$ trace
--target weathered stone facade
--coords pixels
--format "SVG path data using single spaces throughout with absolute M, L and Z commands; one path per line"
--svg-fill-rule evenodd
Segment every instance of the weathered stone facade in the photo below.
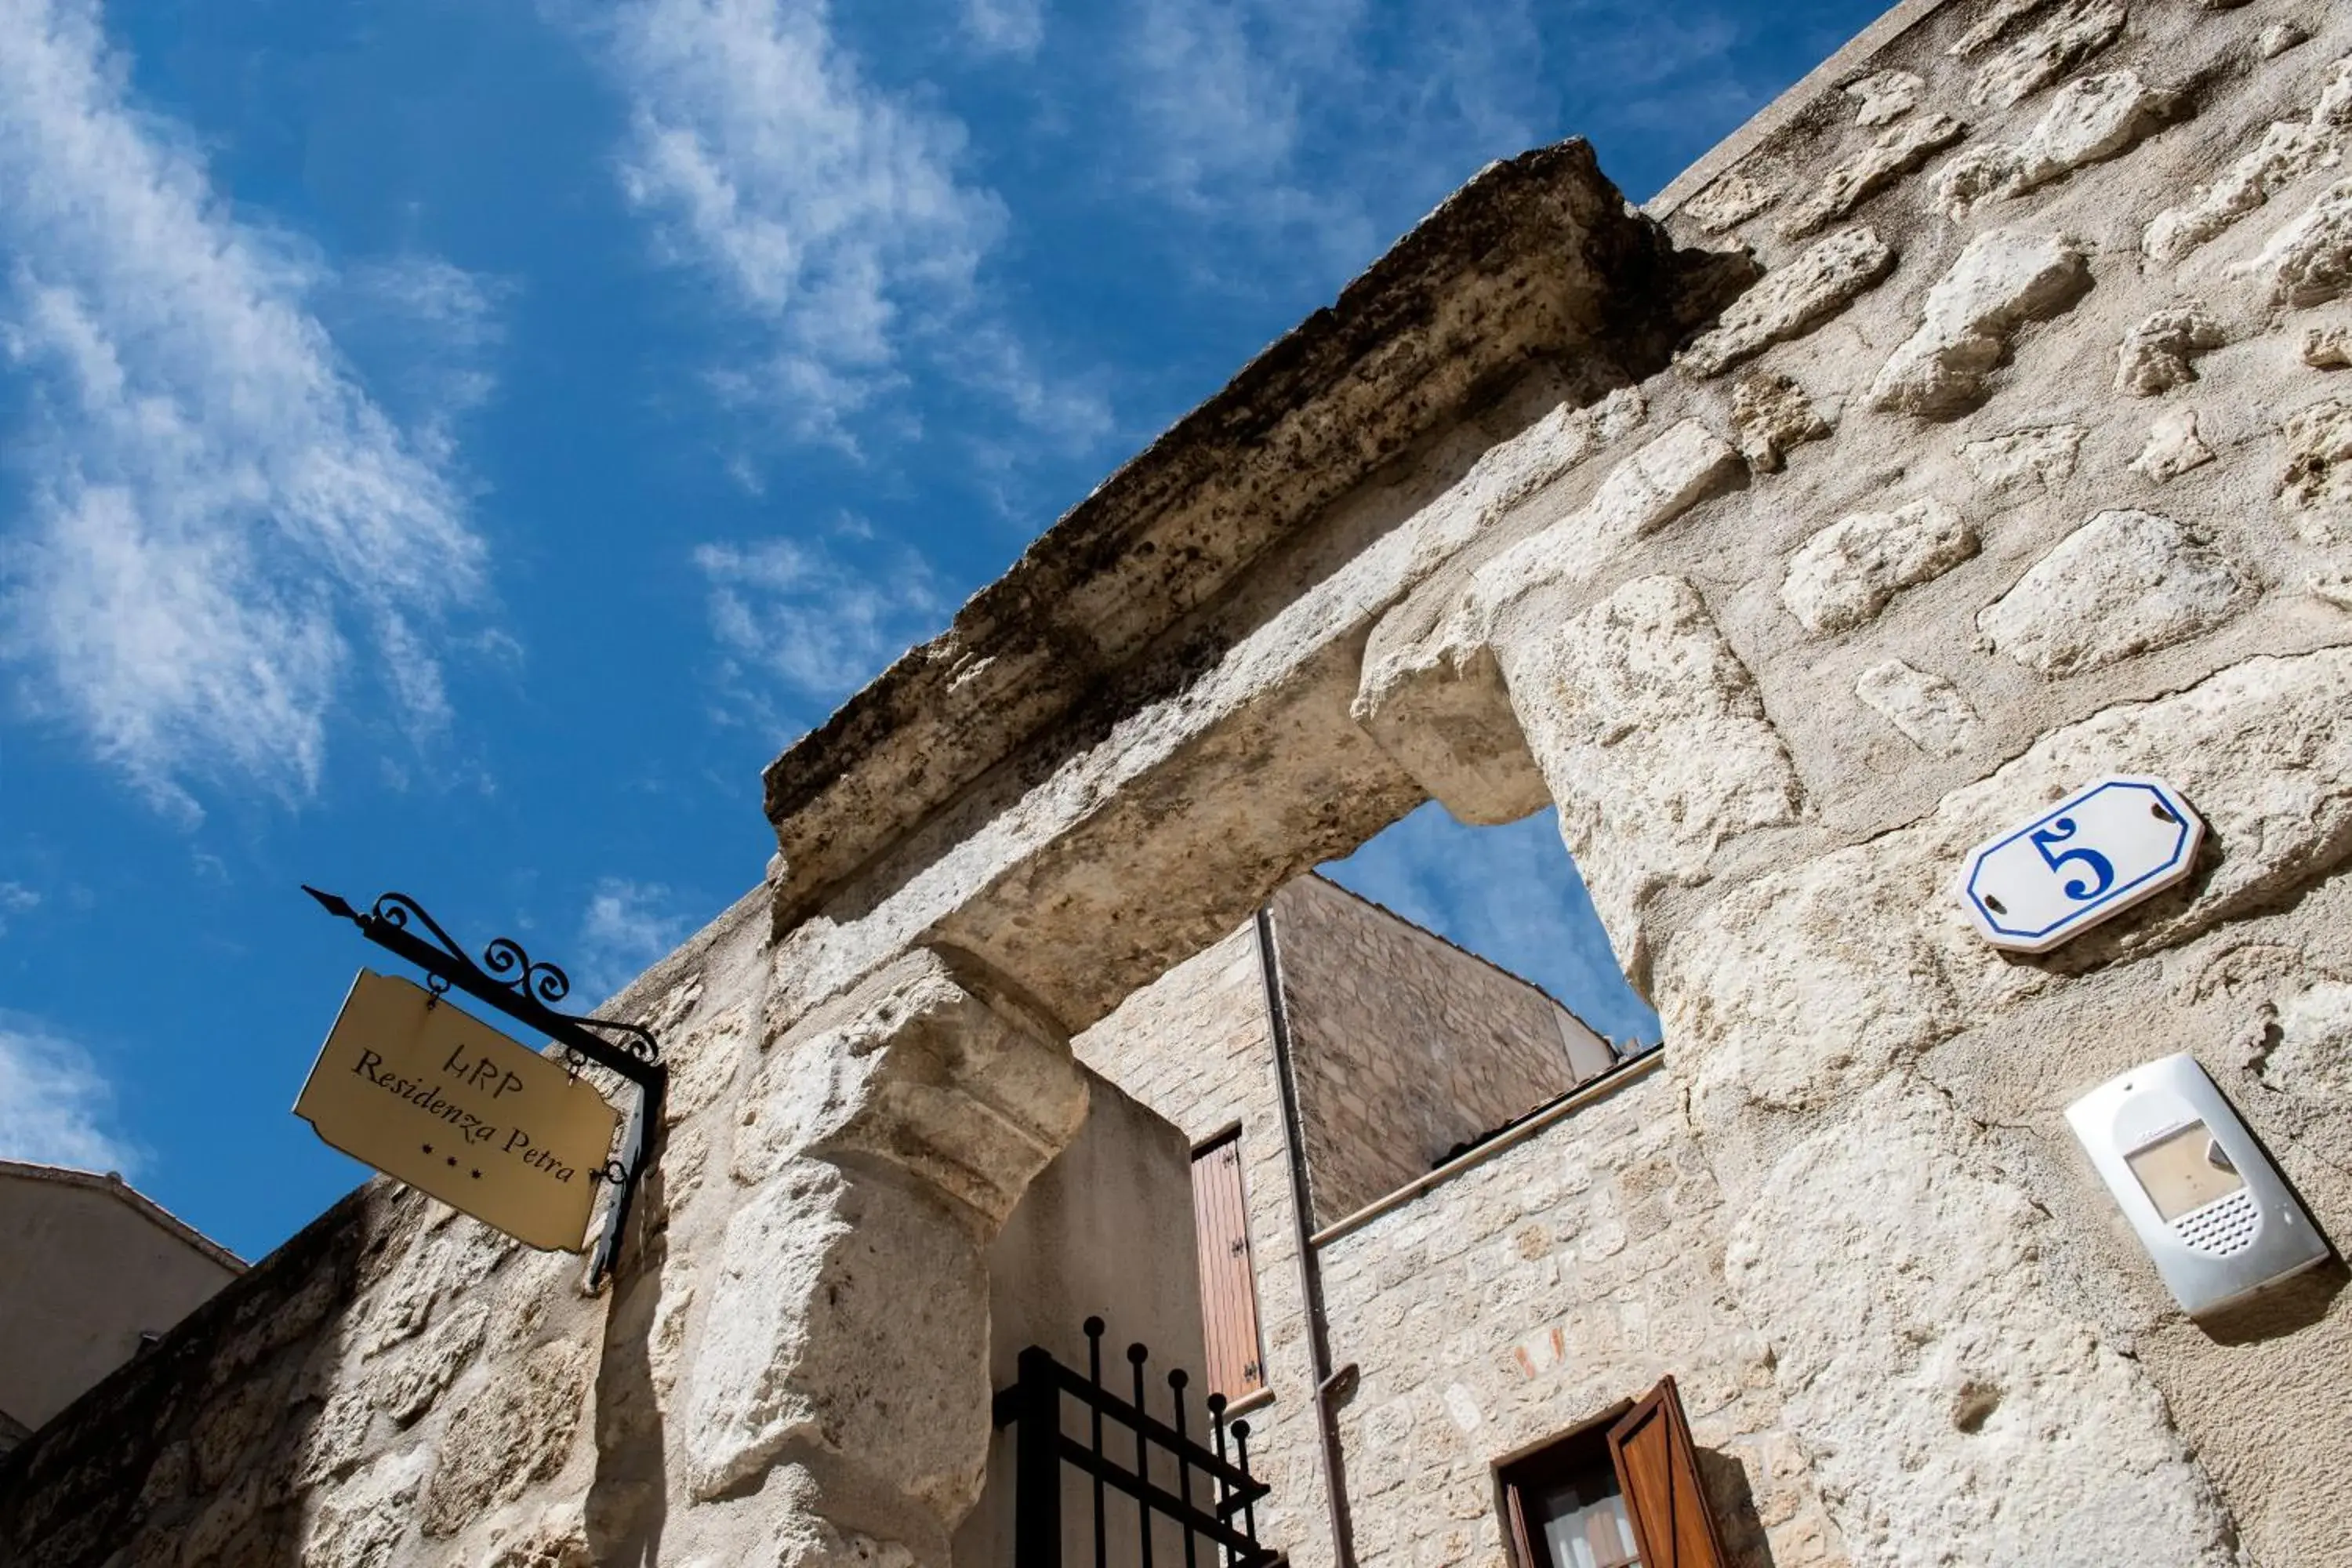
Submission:
M 0 1464 L 0 1553 L 29 1566 L 944 1563 L 989 1466 L 988 1258 L 996 1235 L 1087 1113 L 1074 1039 L 1188 960 L 1198 985 L 1119 1014 L 1169 1016 L 1103 1074 L 1180 1127 L 1241 1121 L 1254 1205 L 1288 1190 L 1264 1108 L 1216 1066 L 1253 1044 L 1254 957 L 1230 937 L 1275 890 L 1433 797 L 1471 823 L 1553 805 L 1629 972 L 1660 1009 L 1669 1044 L 1645 1075 L 1322 1246 L 1328 1340 L 1363 1381 L 1334 1394 L 1359 1564 L 1497 1561 L 1490 1463 L 1675 1371 L 1747 1561 L 2150 1565 L 2341 1563 L 2352 1436 L 2352 1321 L 2340 1262 L 2203 1325 L 2175 1310 L 2064 1131 L 2063 1104 L 2137 1060 L 2193 1049 L 2328 1228 L 2352 1215 L 2352 392 L 2338 384 L 2352 322 L 2352 11 L 2320 0 L 1911 0 L 1639 215 L 1571 142 L 1496 164 L 1043 537 L 1014 569 L 768 771 L 780 854 L 761 889 L 620 1001 L 662 1030 L 678 1073 L 663 1154 L 610 1296 L 583 1299 L 572 1259 L 526 1255 L 386 1186 L 362 1191 Z M 2018 960 L 1983 946 L 1948 890 L 1964 849 L 2104 772 L 2161 773 L 2209 824 L 2191 878 L 2053 954 Z M 1281 1500 L 1270 1521 L 1301 1563 L 1328 1562 L 1313 1401 L 1276 1353 L 1267 1422 Z M 1254 1237 L 1270 1337 L 1306 1317 L 1281 1225 Z

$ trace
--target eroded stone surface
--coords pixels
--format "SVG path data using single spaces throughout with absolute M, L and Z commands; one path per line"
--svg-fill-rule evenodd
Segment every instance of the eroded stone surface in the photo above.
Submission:
M 1910 112 L 1922 100 L 1927 88 L 1922 78 L 1905 69 L 1880 70 L 1846 85 L 1841 90 L 1858 105 L 1854 123 L 1867 128 L 1886 124 Z
M 1994 229 L 1974 238 L 1926 298 L 1921 328 L 1891 355 L 1868 392 L 1873 407 L 1928 416 L 1948 416 L 1963 411 L 1981 396 L 1986 380 L 2003 357 L 2011 337 L 2025 323 L 2057 314 L 2074 302 L 2088 281 L 2088 264 L 2079 247 L 2059 236 Z
M 301 1568 L 385 1568 L 411 1527 L 416 1499 L 431 1462 L 430 1454 L 419 1447 L 382 1459 L 325 1496 L 304 1540 L 300 1558 Z
M 1769 374 L 1747 376 L 1734 392 L 1732 417 L 1738 446 L 1755 473 L 1777 472 L 1783 467 L 1786 452 L 1798 445 L 1829 436 L 1832 426 L 1798 384 L 1788 375 Z
M 1724 233 L 1768 208 L 1781 195 L 1778 186 L 1746 171 L 1735 170 L 1719 178 L 1683 205 L 1682 211 L 1706 232 L 1715 234 Z
M 2336 183 L 2310 207 L 2275 233 L 2257 258 L 2239 269 L 2267 279 L 2273 304 L 2305 308 L 2327 302 L 2352 288 L 2352 179 Z
M 1628 584 L 1562 626 L 1535 613 L 1496 633 L 1496 647 L 1513 704 L 1559 806 L 1562 834 L 1575 850 L 1608 845 L 1593 890 L 1601 906 L 1624 919 L 1612 930 L 1633 931 L 1633 907 L 1654 880 L 1700 878 L 1714 849 L 1738 833 L 1793 818 L 1801 795 L 1792 765 L 1744 666 L 1718 631 L 1696 587 L 1678 577 L 1651 577 Z M 1707 757 L 1703 771 L 1677 765 L 1673 758 Z
M 405 1426 L 419 1418 L 463 1371 L 484 1340 L 489 1316 L 487 1305 L 475 1301 L 456 1309 L 410 1352 L 393 1373 L 378 1382 L 373 1402 L 395 1422 Z
M 507 1375 L 488 1384 L 452 1416 L 438 1446 L 438 1457 L 424 1494 L 418 1522 L 427 1535 L 446 1536 L 462 1530 L 492 1505 L 520 1498 L 531 1484 L 553 1475 L 569 1457 L 583 1412 L 593 1357 L 584 1345 L 559 1340 L 532 1349 Z
M 2295 533 L 2312 544 L 2330 545 L 2352 540 L 2352 400 L 2329 399 L 2295 411 L 2281 424 L 2285 463 L 2276 493 L 2279 507 Z
M 1801 1325 L 1775 1340 L 1781 1387 L 1793 1423 L 1822 1453 L 1821 1473 L 1862 1561 L 1901 1563 L 2111 1562 L 2221 1568 L 2241 1563 L 2226 1512 L 2170 1421 L 2155 1384 L 2091 1324 L 2065 1316 L 2043 1281 L 2042 1253 L 2058 1242 L 2050 1221 L 2022 1192 L 1995 1175 L 1960 1117 L 1928 1089 L 1889 1081 L 1781 1159 L 1730 1233 L 1725 1275 L 1747 1310 L 1764 1321 Z M 1929 1467 L 1905 1457 L 1930 1452 L 1949 1457 Z M 1933 1529 L 1935 1551 L 1921 1551 L 1921 1530 Z
M 1799 337 L 1843 308 L 1894 268 L 1895 253 L 1868 227 L 1857 227 L 1829 237 L 1784 267 L 1769 274 L 1725 310 L 1717 326 L 1698 338 L 1677 359 L 1694 376 L 1714 376 L 1781 342 Z
M 1930 155 L 1958 142 L 1966 134 L 1967 126 L 1948 116 L 1937 114 L 1902 120 L 1888 129 L 1858 156 L 1832 169 L 1812 194 L 1790 209 L 1779 226 L 1785 237 L 1802 237 L 1814 234 L 1853 211 L 1860 203 L 1921 166 Z
M 1889 512 L 1852 515 L 1816 532 L 1792 556 L 1780 587 L 1781 601 L 1791 616 L 1815 634 L 1843 632 L 1874 618 L 1898 591 L 1929 580 L 1975 554 L 1978 544 L 1975 530 L 1956 510 L 1937 500 L 1927 497 Z
M 2102 511 L 2065 538 L 1977 619 L 1996 649 L 2044 675 L 2073 675 L 2199 635 L 2234 616 L 2252 597 L 2252 588 L 2230 563 L 2172 520 L 2142 510 Z
M 1898 658 L 1887 660 L 1864 670 L 1856 681 L 1855 693 L 1864 703 L 1885 719 L 1923 752 L 1944 757 L 1957 756 L 1972 748 L 1982 730 L 1978 715 L 1952 681 L 1916 668 Z
M 2306 328 L 2301 340 L 2300 352 L 2303 363 L 2314 368 L 2327 370 L 2352 368 L 2352 325 Z
M 1959 453 L 1981 488 L 1990 495 L 2013 495 L 2023 490 L 2054 489 L 2074 475 L 2086 428 L 2072 424 L 2025 428 L 1963 445 Z
M 1998 143 L 1974 148 L 1954 159 L 1937 178 L 1937 205 L 1957 222 L 1987 200 L 2019 195 L 2056 180 L 2086 165 L 2117 156 L 2164 124 L 2175 107 L 2170 96 L 2148 87 L 2134 70 L 2124 69 L 2076 79 L 2063 88 L 2024 141 L 2014 146 Z
M 2215 454 L 2200 437 L 2195 409 L 2184 407 L 2169 411 L 2154 421 L 2147 444 L 2131 465 L 2134 469 L 2159 483 L 2166 483 L 2215 459 Z
M 2146 256 L 2158 262 L 2178 262 L 2269 201 L 2279 190 L 2337 155 L 2340 138 L 2328 129 L 2302 122 L 2279 121 L 2269 126 L 2258 146 L 2242 156 L 2210 184 L 2198 187 L 2188 201 L 2159 213 L 2150 223 L 2142 244 Z
M 763 1060 L 743 1101 L 730 1170 L 745 1184 L 761 1184 L 803 1158 L 886 1160 L 965 1205 L 990 1226 L 1000 1225 L 1036 1172 L 1066 1142 L 1086 1111 L 1085 1084 L 1056 1029 L 1007 1000 L 986 1000 L 973 989 L 981 982 L 929 950 L 917 950 L 839 1004 L 820 1011 Z
M 1692 1042 L 1695 1112 L 1708 1124 L 1727 1125 L 1744 1105 L 1782 1110 L 1819 1109 L 1851 1095 L 1959 1030 L 1969 1018 L 2048 984 L 2042 973 L 2004 963 L 1974 932 L 1949 890 L 1950 870 L 1969 847 L 2025 813 L 2107 772 L 2160 773 L 2194 801 L 2222 856 L 2213 872 L 2075 942 L 2074 950 L 2096 955 L 2143 952 L 2178 944 L 2334 870 L 2352 851 L 2352 649 L 2332 648 L 2294 658 L 2257 658 L 2231 667 L 2172 698 L 2118 705 L 2047 736 L 1988 778 L 1950 793 L 1924 821 L 1767 876 L 1737 890 L 1664 946 L 1654 992 L 1670 1037 Z
M 2128 13 L 2122 0 L 2063 0 L 2014 43 L 2000 51 L 1979 70 L 1969 94 L 1969 103 L 2000 108 L 2009 107 L 2054 81 L 2112 45 L 2121 36 Z
M 2168 306 L 2145 318 L 2130 329 L 2119 349 L 2116 390 L 2135 396 L 2155 396 L 2198 379 L 2191 357 L 2222 346 L 2226 341 L 2223 329 L 2200 301 L 2192 300 Z
M 2259 56 L 2265 59 L 2273 58 L 2309 40 L 2311 34 L 2298 24 L 2289 21 L 2281 21 L 2267 25 L 2257 37 L 2256 49 Z

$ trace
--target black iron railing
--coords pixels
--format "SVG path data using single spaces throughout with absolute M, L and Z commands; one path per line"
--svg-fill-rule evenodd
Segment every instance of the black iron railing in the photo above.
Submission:
M 1169 1521 L 1181 1538 L 1183 1568 L 1200 1568 L 1223 1563 L 1224 1568 L 1263 1568 L 1277 1556 L 1256 1542 L 1255 1508 L 1271 1489 L 1249 1473 L 1247 1421 L 1225 1419 L 1225 1398 L 1213 1393 L 1206 1401 L 1208 1443 L 1191 1434 L 1187 1411 L 1188 1374 L 1180 1368 L 1166 1373 L 1174 1425 L 1151 1416 L 1146 1406 L 1146 1346 L 1136 1342 L 1126 1352 L 1132 1368 L 1132 1401 L 1107 1390 L 1102 1382 L 1103 1320 L 1089 1317 L 1083 1326 L 1089 1343 L 1089 1371 L 1084 1378 L 1034 1345 L 1019 1355 L 1017 1382 L 994 1396 L 994 1424 L 1015 1428 L 1014 1568 L 1068 1568 L 1064 1560 L 1064 1466 L 1090 1478 L 1093 1568 L 1110 1568 L 1112 1538 L 1107 1487 L 1125 1496 L 1118 1513 L 1132 1516 L 1139 1568 L 1154 1568 L 1154 1520 Z M 1105 1445 L 1106 1420 L 1132 1434 L 1133 1468 L 1127 1468 Z M 1074 1398 L 1086 1413 L 1089 1441 L 1082 1443 L 1065 1431 L 1066 1401 Z

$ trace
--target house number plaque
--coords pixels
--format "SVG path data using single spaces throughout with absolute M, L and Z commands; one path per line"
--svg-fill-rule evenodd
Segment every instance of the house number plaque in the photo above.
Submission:
M 2021 825 L 1976 847 L 1965 859 L 1958 891 L 1978 930 L 1996 947 L 2027 952 L 2044 952 L 2182 879 L 2190 869 L 2204 832 L 2201 820 L 2169 785 L 2151 776 L 2118 774 L 2102 778 Z

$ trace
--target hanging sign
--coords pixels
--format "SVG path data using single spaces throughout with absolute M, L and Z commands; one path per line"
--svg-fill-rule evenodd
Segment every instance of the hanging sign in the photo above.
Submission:
M 2073 795 L 2031 820 L 1978 846 L 1965 859 L 1958 891 L 1979 931 L 1996 947 L 2028 952 L 2043 952 L 2182 879 L 2190 870 L 2204 831 L 2201 820 L 2169 785 L 2154 777 L 2112 774 Z
M 593 1086 L 572 1076 L 561 1062 L 532 1050 L 409 981 L 363 971 L 360 973 L 293 1109 L 329 1144 L 536 1248 L 581 1252 L 599 1177 L 610 1155 L 620 1114 Z

